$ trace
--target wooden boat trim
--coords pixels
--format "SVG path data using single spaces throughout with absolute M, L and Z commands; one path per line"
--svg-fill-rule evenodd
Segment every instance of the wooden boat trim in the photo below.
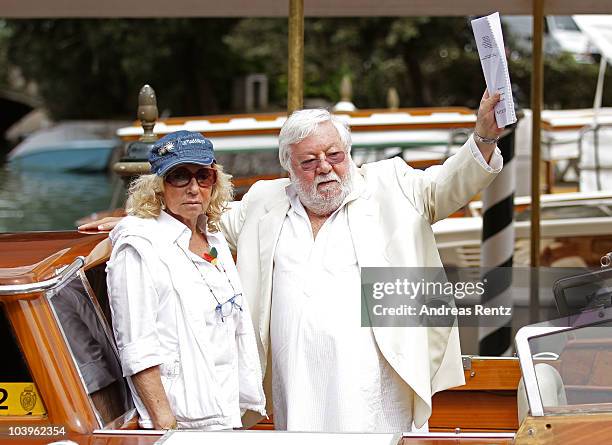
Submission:
M 466 384 L 450 389 L 453 391 L 495 390 L 507 390 L 516 391 L 521 376 L 518 358 L 499 359 L 491 358 L 471 357 L 471 365 L 470 369 L 464 371 Z
M 336 113 L 336 115 L 349 124 L 353 132 L 381 132 L 411 130 L 470 128 L 475 124 L 476 117 L 473 110 L 462 107 L 443 107 L 437 108 L 413 109 L 409 108 L 393 111 L 376 109 L 364 110 L 348 113 Z M 211 137 L 277 135 L 286 118 L 285 112 L 275 114 L 259 115 L 253 114 L 247 115 L 209 116 L 161 119 L 157 122 L 153 132 L 159 134 L 166 134 L 173 131 L 182 130 L 200 131 Z M 120 129 L 117 133 L 125 142 L 137 139 L 143 132 L 139 122 L 135 122 L 133 126 Z
M 445 433 L 442 432 L 434 434 L 436 438 L 452 438 L 459 439 L 463 438 L 478 439 L 490 439 L 488 438 L 496 439 L 503 438 L 512 439 L 515 437 L 515 433 L 495 432 L 461 432 Z M 412 437 L 431 438 L 431 436 L 427 436 L 422 433 L 416 432 L 404 432 L 402 437 Z
M 473 127 L 475 121 L 471 120 L 467 120 L 463 122 L 427 123 L 397 124 L 351 126 L 352 133 L 373 132 L 405 131 L 422 130 L 429 130 L 444 129 L 444 130 L 465 128 L 468 129 Z M 269 129 L 231 130 L 224 130 L 208 129 L 203 126 L 194 125 L 187 128 L 191 131 L 198 131 L 203 133 L 210 137 L 225 137 L 277 135 L 281 127 L 276 127 Z M 162 126 L 156 125 L 154 132 L 159 135 L 164 135 L 174 131 L 183 130 L 187 129 L 183 125 L 169 126 Z M 142 133 L 140 134 L 118 134 L 125 141 L 136 141 Z
M 41 293 L 35 299 L 12 301 L 5 304 L 7 318 L 13 327 L 18 344 L 30 371 L 31 375 L 46 408 L 47 416 L 37 420 L 40 424 L 64 425 L 69 432 L 88 433 L 99 425 L 89 399 L 85 391 L 80 389 L 82 384 L 73 363 L 73 359 L 61 334 L 47 298 Z M 14 422 L 10 417 L 7 421 Z
M 68 266 L 67 266 L 60 271 L 52 278 L 45 280 L 31 283 L 8 285 L 0 285 L 0 297 L 7 295 L 17 295 L 30 294 L 36 292 L 45 292 L 53 289 L 59 286 L 72 276 L 76 274 L 79 269 L 84 265 L 85 259 L 79 256 Z
M 108 233 L 80 233 L 72 231 L 70 232 L 36 232 L 24 234 L 0 234 L 0 241 L 4 250 L 11 253 L 11 255 L 3 255 L 0 261 L 0 285 L 9 285 L 33 283 L 49 279 L 53 277 L 57 269 L 68 265 L 79 256 L 87 256 L 98 243 L 107 237 Z
M 518 414 L 516 398 L 516 393 L 520 376 L 520 369 L 518 359 L 514 357 L 500 358 L 477 357 L 471 356 L 468 361 L 468 367 L 464 359 L 464 372 L 466 385 L 453 388 L 435 394 L 432 399 L 432 414 L 429 420 L 429 431 L 454 431 L 458 428 L 462 431 L 487 432 L 499 432 L 514 433 L 518 427 Z M 465 411 L 466 403 L 470 405 L 470 412 Z
M 612 413 L 582 414 L 549 415 L 542 417 L 529 416 L 524 420 L 516 434 L 514 444 L 519 445 L 546 445 L 550 444 L 607 443 L 612 435 Z
M 93 434 L 106 435 L 126 435 L 149 436 L 162 436 L 168 431 L 162 430 L 140 429 L 131 430 L 121 429 L 97 429 L 93 431 Z

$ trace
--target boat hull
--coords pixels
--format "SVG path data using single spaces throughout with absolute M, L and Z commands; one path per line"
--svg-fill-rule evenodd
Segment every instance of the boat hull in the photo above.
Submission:
M 117 145 L 116 140 L 101 140 L 99 141 L 76 141 L 56 146 L 46 147 L 42 147 L 35 151 L 31 151 L 9 155 L 9 161 L 12 166 L 22 169 L 33 170 L 53 171 L 76 172 L 99 172 L 107 169 L 113 151 Z

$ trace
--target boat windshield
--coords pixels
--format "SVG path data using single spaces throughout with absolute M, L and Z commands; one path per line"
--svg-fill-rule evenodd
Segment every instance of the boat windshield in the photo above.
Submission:
M 588 325 L 542 335 L 530 339 L 529 344 L 533 359 L 537 384 L 545 414 L 585 412 L 612 412 L 612 321 L 608 320 L 600 323 L 592 323 Z M 596 308 L 586 315 L 595 319 L 600 318 L 602 311 Z
M 59 288 L 47 293 L 47 295 L 70 350 L 86 391 L 89 396 L 99 418 L 100 426 L 104 427 L 133 408 L 133 404 L 127 383 L 123 376 L 112 334 L 106 322 L 104 313 L 93 297 L 90 284 L 86 278 L 77 275 Z

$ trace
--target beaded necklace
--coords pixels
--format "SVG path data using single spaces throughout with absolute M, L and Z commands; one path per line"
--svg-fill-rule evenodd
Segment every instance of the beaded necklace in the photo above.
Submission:
M 237 293 L 230 279 L 224 266 L 217 258 L 216 248 L 212 247 L 208 254 L 204 253 L 204 258 L 216 268 L 219 272 L 223 272 L 231 288 L 234 295 L 223 303 L 222 304 L 215 294 L 212 287 L 208 282 L 206 278 L 189 254 L 183 247 L 177 244 L 178 247 L 189 260 L 197 271 L 208 288 L 211 294 L 217 303 L 215 311 L 220 316 L 222 323 L 230 315 L 235 307 L 242 312 L 242 306 L 235 302 L 235 299 L 242 295 L 242 293 Z M 213 261 L 205 257 L 207 255 L 215 260 Z M 211 253 L 214 248 L 214 256 Z M 229 308 L 227 308 L 228 302 L 229 304 Z

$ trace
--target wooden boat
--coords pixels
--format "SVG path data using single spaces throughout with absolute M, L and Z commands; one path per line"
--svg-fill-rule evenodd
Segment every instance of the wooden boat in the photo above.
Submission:
M 15 425 L 34 427 L 64 427 L 64 435 L 53 437 L 106 444 L 130 443 L 147 444 L 159 440 L 164 432 L 137 430 L 137 414 L 126 399 L 125 380 L 119 375 L 109 385 L 91 388 L 73 346 L 92 337 L 104 343 L 110 368 L 117 368 L 105 280 L 105 266 L 110 254 L 110 246 L 105 234 L 89 234 L 73 232 L 45 233 L 0 235 L 0 307 L 3 349 L 13 354 L 6 362 L 14 364 L 0 372 L 0 434 Z M 517 389 L 521 373 L 518 358 L 464 356 L 465 385 L 436 394 L 433 399 L 433 413 L 429 421 L 429 432 L 406 433 L 401 440 L 404 444 L 468 443 L 473 444 L 511 444 L 519 427 L 517 404 Z M 418 146 L 437 147 L 441 158 L 448 155 L 473 124 L 475 117 L 469 109 L 398 110 L 390 114 L 379 109 L 342 114 L 353 129 L 355 156 L 363 156 L 363 161 L 388 155 L 394 150 L 406 157 Z M 237 157 L 243 162 L 247 153 L 268 154 L 274 162 L 263 167 L 279 168 L 276 159 L 277 142 L 276 135 L 285 118 L 281 113 L 255 116 L 226 116 L 162 120 L 156 127 L 158 134 L 181 129 L 202 131 L 213 140 L 220 156 Z M 79 310 L 87 308 L 89 322 L 85 324 L 96 332 L 70 331 L 61 312 L 75 313 L 75 303 L 61 308 L 62 289 L 68 289 L 79 304 Z M 119 132 L 126 141 L 135 140 L 140 132 L 136 126 Z M 273 417 L 255 426 L 259 430 L 273 430 Z M 281 174 L 262 170 L 255 178 L 247 178 L 241 185 L 248 187 L 249 182 L 267 175 Z M 437 132 L 437 139 L 421 138 L 428 132 Z M 31 438 L 22 437 L 24 444 Z
M 110 256 L 110 244 L 105 233 L 39 232 L 24 234 L 1 234 L 0 241 L 0 327 L 4 363 L 0 367 L 0 440 L 10 437 L 12 443 L 39 443 L 44 440 L 70 439 L 78 443 L 114 444 L 152 444 L 162 437 L 163 431 L 137 430 L 137 415 L 130 401 L 126 383 L 121 374 L 113 339 L 104 268 Z M 517 389 L 522 370 L 527 369 L 533 354 L 524 352 L 520 359 L 464 356 L 465 385 L 436 394 L 433 399 L 433 413 L 429 421 L 429 432 L 404 433 L 400 442 L 404 444 L 463 444 L 559 443 L 574 418 L 584 434 L 600 434 L 610 430 L 612 405 L 594 402 L 593 397 L 572 400 L 587 403 L 598 413 L 586 419 L 577 405 L 577 412 L 548 410 L 539 416 L 533 411 L 520 426 L 517 414 Z M 563 376 L 568 394 L 589 394 L 591 386 L 599 388 L 609 380 L 610 338 L 570 341 L 558 356 L 564 360 L 552 363 Z M 96 385 L 79 350 L 83 343 L 98 345 L 103 357 L 101 363 L 115 377 L 104 386 Z M 555 440 L 534 441 L 529 428 L 544 432 L 544 436 Z M 273 417 L 255 426 L 255 430 L 273 430 Z M 591 367 L 575 368 L 572 364 L 581 363 L 591 362 Z M 588 368 L 598 370 L 587 375 Z M 589 431 L 589 426 L 595 425 L 597 430 Z M 612 317 L 610 307 L 604 312 Z M 310 440 L 318 440 L 314 432 Z M 520 355 L 521 343 L 517 337 Z
M 153 443 L 163 435 L 162 431 L 137 430 L 137 415 L 126 397 L 126 385 L 120 374 L 106 386 L 91 388 L 75 350 L 75 345 L 92 337 L 105 344 L 105 359 L 110 361 L 108 368 L 117 368 L 117 357 L 111 333 L 111 321 L 106 290 L 105 266 L 110 254 L 110 245 L 105 234 L 89 234 L 73 232 L 40 233 L 0 235 L 0 308 L 3 348 L 10 357 L 5 357 L 10 366 L 0 367 L 0 435 L 12 426 L 39 427 L 39 432 L 54 433 L 60 431 L 52 427 L 64 427 L 63 434 L 52 437 L 107 444 L 130 443 Z M 511 444 L 519 427 L 517 404 L 517 387 L 521 375 L 518 358 L 502 358 L 466 356 L 463 363 L 467 385 L 436 394 L 433 399 L 433 413 L 429 422 L 429 432 L 406 433 L 401 440 L 405 444 L 463 443 L 478 444 Z M 83 308 L 87 308 L 88 332 L 71 330 L 66 323 L 66 314 L 83 313 Z M 63 307 L 59 303 L 65 289 L 71 289 L 72 303 Z M 273 418 L 254 427 L 263 431 L 273 429 Z M 21 437 L 23 443 L 29 443 L 30 437 Z M 27 430 L 11 430 L 19 433 Z
M 106 234 L 90 234 L 74 232 L 40 232 L 36 233 L 0 235 L 0 326 L 4 359 L 0 371 L 0 397 L 0 439 L 10 426 L 38 427 L 41 432 L 53 432 L 53 427 L 64 427 L 64 435 L 46 436 L 50 439 L 68 438 L 77 442 L 93 441 L 97 444 L 139 444 L 154 443 L 164 432 L 137 430 L 136 414 L 133 408 L 126 408 L 124 380 L 119 373 L 115 381 L 105 387 L 92 391 L 76 350 L 78 342 L 92 341 L 106 342 L 106 350 L 114 351 L 110 314 L 106 292 L 105 265 L 110 253 L 110 245 Z M 516 388 L 520 375 L 517 359 L 466 357 L 464 366 L 468 385 L 438 394 L 434 398 L 434 413 L 429 422 L 430 432 L 404 437 L 404 444 L 465 443 L 509 444 L 517 427 L 516 406 Z M 76 313 L 88 312 L 88 331 L 76 329 L 67 320 Z M 59 304 L 67 288 L 75 300 L 69 305 Z M 105 355 L 110 370 L 116 366 L 117 355 L 113 353 Z M 274 428 L 270 420 L 258 425 L 256 429 L 267 430 Z M 11 443 L 30 443 L 33 435 L 26 435 Z M 485 436 L 465 437 L 466 433 L 479 433 Z

